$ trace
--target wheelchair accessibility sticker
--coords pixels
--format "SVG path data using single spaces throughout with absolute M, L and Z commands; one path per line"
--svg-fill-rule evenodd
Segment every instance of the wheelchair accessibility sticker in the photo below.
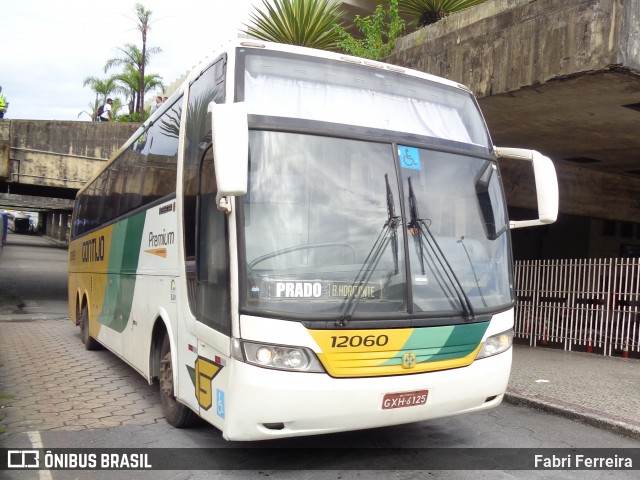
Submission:
M 217 416 L 221 417 L 223 420 L 225 417 L 225 397 L 224 392 L 218 389 L 216 389 L 216 410 Z
M 401 167 L 408 169 L 421 170 L 421 164 L 419 151 L 417 148 L 398 145 L 398 154 L 400 162 Z

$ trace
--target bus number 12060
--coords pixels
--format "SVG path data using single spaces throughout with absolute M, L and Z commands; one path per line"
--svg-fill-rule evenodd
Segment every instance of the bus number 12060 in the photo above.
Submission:
M 359 335 L 349 336 L 332 336 L 332 348 L 346 348 L 351 347 L 356 348 L 361 346 L 368 347 L 378 346 L 379 347 L 386 346 L 389 340 L 388 336 L 383 334 L 384 335 L 369 335 L 364 337 Z

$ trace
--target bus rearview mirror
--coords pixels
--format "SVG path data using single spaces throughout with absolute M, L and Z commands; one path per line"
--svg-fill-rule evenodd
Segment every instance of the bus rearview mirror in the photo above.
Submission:
M 554 165 L 551 160 L 547 157 L 534 150 L 521 149 L 515 148 L 495 148 L 498 159 L 521 160 L 529 162 L 532 164 L 535 182 L 538 210 L 538 219 L 532 220 L 526 220 L 510 221 L 510 229 L 543 225 L 552 223 L 556 221 L 559 207 L 559 195 L 557 177 Z
M 218 190 L 217 195 L 218 206 L 224 197 L 245 195 L 247 191 L 248 185 L 248 116 L 245 102 L 226 104 L 218 104 L 211 102 L 207 108 L 212 117 L 212 139 L 216 180 Z

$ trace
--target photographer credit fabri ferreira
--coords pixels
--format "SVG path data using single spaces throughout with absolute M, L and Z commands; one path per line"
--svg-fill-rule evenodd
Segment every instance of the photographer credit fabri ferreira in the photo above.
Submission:
M 633 459 L 615 454 L 608 456 L 597 456 L 576 453 L 565 455 L 548 455 L 536 454 L 534 457 L 534 465 L 536 469 L 583 469 L 587 470 L 591 469 L 595 470 L 618 469 L 633 469 Z

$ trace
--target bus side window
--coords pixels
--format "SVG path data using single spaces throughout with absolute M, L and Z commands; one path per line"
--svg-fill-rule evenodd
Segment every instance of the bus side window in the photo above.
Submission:
M 183 173 L 183 232 L 186 278 L 189 304 L 191 310 L 195 316 L 198 309 L 198 288 L 196 272 L 196 250 L 197 235 L 196 230 L 197 216 L 196 212 L 199 183 L 200 166 L 206 146 L 211 142 L 211 116 L 206 109 L 211 101 L 218 103 L 224 103 L 225 97 L 225 75 L 226 55 L 222 55 L 213 66 L 202 73 L 189 88 L 189 105 L 186 112 Z
M 197 234 L 198 240 L 196 252 L 197 272 L 196 315 L 197 320 L 229 336 L 231 329 L 229 277 L 229 263 L 227 221 L 226 215 L 216 207 L 216 196 L 217 190 L 212 147 L 209 147 L 204 155 L 200 169 L 197 208 L 198 215 Z

